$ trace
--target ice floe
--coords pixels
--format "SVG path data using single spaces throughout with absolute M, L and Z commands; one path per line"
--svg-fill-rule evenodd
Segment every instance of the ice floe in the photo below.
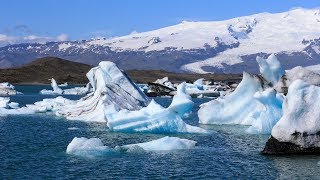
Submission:
M 0 83 L 0 95 L 10 95 L 23 94 L 20 92 L 16 91 L 14 86 L 11 84 L 7 82 L 2 82 L 4 83 Z
M 83 137 L 79 138 L 75 137 L 69 144 L 67 147 L 66 152 L 68 154 L 79 155 L 77 156 L 92 157 L 99 156 L 109 154 L 107 153 L 126 152 L 149 151 L 169 151 L 186 149 L 190 149 L 194 148 L 197 142 L 192 140 L 177 138 L 179 137 L 169 137 L 167 136 L 162 138 L 142 143 L 132 144 L 120 146 L 116 146 L 115 148 L 111 148 L 107 146 L 105 146 L 99 138 L 90 138 L 90 139 Z

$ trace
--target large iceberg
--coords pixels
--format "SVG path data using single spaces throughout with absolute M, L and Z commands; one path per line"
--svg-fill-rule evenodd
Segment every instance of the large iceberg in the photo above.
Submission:
M 284 71 L 281 67 L 279 62 L 274 55 L 270 55 L 266 60 L 257 56 L 257 61 L 259 65 L 261 73 L 261 76 L 257 75 L 251 75 L 245 72 L 243 74 L 243 79 L 237 87 L 234 92 L 225 97 L 221 97 L 217 99 L 201 105 L 198 114 L 200 123 L 205 124 L 234 124 L 251 125 L 247 130 L 248 133 L 261 134 L 267 134 L 271 133 L 272 128 L 281 117 L 282 115 L 282 108 L 283 96 L 277 92 L 272 88 L 272 85 L 277 83 L 279 79 L 284 75 Z
M 178 86 L 177 94 L 173 98 L 171 105 L 167 109 L 158 104 L 153 100 L 151 102 L 148 106 L 137 111 L 122 110 L 116 113 L 111 113 L 106 115 L 108 120 L 108 126 L 111 130 L 115 131 L 126 132 L 139 132 L 162 133 L 206 133 L 207 131 L 201 128 L 193 126 L 187 124 L 182 120 L 182 116 L 188 113 L 192 110 L 193 103 L 189 95 L 185 94 L 185 83 L 183 83 Z
M 95 121 L 102 122 L 106 122 L 107 120 L 105 114 L 119 110 L 123 109 L 132 110 L 136 110 L 140 109 L 145 106 L 150 102 L 148 97 L 120 70 L 118 68 L 114 63 L 107 61 L 101 61 L 97 67 L 91 69 L 87 74 L 90 83 L 93 88 L 93 92 L 72 104 L 70 103 L 60 108 L 56 112 L 57 115 L 63 116 L 71 120 Z
M 105 155 L 110 153 L 121 152 L 125 152 L 144 151 L 170 151 L 175 150 L 190 149 L 194 148 L 197 142 L 192 140 L 177 138 L 179 137 L 169 137 L 168 136 L 147 142 L 120 146 L 116 146 L 115 148 L 109 148 L 108 146 L 104 146 L 102 142 L 99 138 L 90 138 L 90 139 L 82 137 L 80 138 L 75 137 L 69 144 L 66 149 L 66 153 L 80 156 L 91 157 Z
M 320 75 L 312 71 L 307 69 L 300 66 L 297 66 L 297 67 L 287 70 L 285 74 L 274 87 L 278 92 L 285 93 L 287 92 L 287 90 L 291 83 L 298 79 L 302 80 L 307 83 L 313 85 L 320 85 Z
M 313 146 L 320 147 L 320 135 L 319 137 L 320 129 L 320 87 L 310 85 L 306 83 L 301 80 L 296 80 L 290 85 L 287 96 L 285 98 L 283 106 L 283 115 L 282 117 L 272 130 L 272 136 L 281 142 L 291 142 L 295 144 L 299 145 L 303 147 L 311 147 Z
M 262 91 L 263 87 L 262 86 L 262 79 L 257 77 L 258 76 L 248 74 L 244 71 L 242 80 L 234 92 L 227 96 L 218 98 L 214 100 L 208 102 L 201 105 L 199 111 L 198 110 L 199 122 L 202 124 L 236 124 L 251 125 L 254 120 L 253 115 L 258 109 L 263 109 L 260 103 L 253 97 L 256 92 Z

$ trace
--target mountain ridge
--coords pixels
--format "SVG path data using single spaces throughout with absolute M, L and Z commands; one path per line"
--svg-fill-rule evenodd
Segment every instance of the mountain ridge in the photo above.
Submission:
M 109 60 L 114 62 L 121 68 L 126 70 L 130 69 L 147 70 L 162 70 L 174 72 L 203 73 L 241 73 L 245 71 L 253 73 L 258 73 L 258 67 L 255 61 L 256 56 L 262 56 L 266 57 L 272 53 L 276 54 L 285 69 L 289 69 L 297 65 L 306 66 L 316 65 L 320 63 L 320 8 L 310 9 L 304 9 L 300 8 L 286 12 L 273 14 L 269 13 L 262 13 L 220 21 L 192 22 L 183 22 L 179 24 L 150 31 L 111 38 L 104 38 L 76 41 L 50 42 L 43 44 L 22 44 L 8 46 L 0 48 L 0 67 L 4 68 L 19 66 L 27 63 L 36 58 L 48 56 L 53 56 L 93 65 L 97 65 L 101 60 Z

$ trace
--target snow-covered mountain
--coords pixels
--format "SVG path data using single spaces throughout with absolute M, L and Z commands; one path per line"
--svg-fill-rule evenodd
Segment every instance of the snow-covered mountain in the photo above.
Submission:
M 47 56 L 54 56 L 88 64 L 95 65 L 102 60 L 110 60 L 116 63 L 123 69 L 163 69 L 168 71 L 205 73 L 209 72 L 240 73 L 244 70 L 251 72 L 258 72 L 258 67 L 255 61 L 256 55 L 266 56 L 272 53 L 276 54 L 285 68 L 291 68 L 297 65 L 306 66 L 311 66 L 320 64 L 320 9 L 304 9 L 300 8 L 286 12 L 274 14 L 264 13 L 241 17 L 223 21 L 203 22 L 185 22 L 172 26 L 152 31 L 140 33 L 136 33 L 120 37 L 95 39 L 78 41 L 50 42 L 43 44 L 22 44 L 12 45 L 0 48 L 0 67 L 11 67 L 27 63 L 36 58 Z

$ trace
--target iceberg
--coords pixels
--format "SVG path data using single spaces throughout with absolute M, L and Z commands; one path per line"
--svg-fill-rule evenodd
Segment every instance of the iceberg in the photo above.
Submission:
M 314 85 L 320 85 L 320 75 L 312 71 L 307 69 L 300 66 L 297 66 L 297 67 L 287 70 L 285 74 L 274 87 L 277 91 L 283 93 L 287 93 L 287 90 L 291 83 L 298 79 L 300 79 L 309 84 Z
M 263 58 L 258 56 L 256 59 L 256 60 L 258 63 L 260 72 L 264 78 L 267 82 L 271 83 L 271 85 L 275 85 L 279 80 L 285 73 L 284 69 L 282 69 L 281 65 L 277 58 L 274 54 L 271 54 L 267 59 L 263 59 Z
M 36 113 L 34 111 L 30 109 L 25 107 L 19 108 L 19 103 L 14 102 L 10 102 L 9 103 L 10 99 L 9 97 L 0 97 L 0 116 L 6 115 L 21 114 L 32 114 Z
M 65 95 L 83 95 L 88 93 L 89 91 L 90 93 L 90 84 L 88 84 L 84 87 L 76 87 L 68 89 L 64 89 L 64 90 L 59 87 L 59 86 L 64 87 L 62 86 L 57 84 L 55 80 L 55 79 L 52 78 L 51 81 L 51 86 L 53 89 L 54 90 L 50 90 L 44 89 L 40 91 L 40 94 L 60 95 L 64 94 Z
M 115 148 L 110 148 L 107 146 L 105 146 L 99 138 L 90 138 L 90 139 L 83 137 L 79 138 L 75 137 L 69 144 L 66 149 L 66 153 L 79 156 L 90 157 L 100 156 L 113 153 L 120 152 L 125 152 L 148 151 L 168 151 L 177 150 L 190 149 L 194 148 L 197 142 L 192 140 L 177 138 L 179 137 L 169 137 L 167 136 L 165 137 L 147 142 L 120 146 L 116 146 Z
M 142 149 L 146 151 L 170 151 L 175 150 L 190 149 L 194 148 L 197 142 L 192 140 L 177 138 L 179 137 L 171 137 L 168 136 L 155 140 L 143 143 L 132 144 L 121 146 L 117 146 L 115 149 L 130 151 L 137 149 Z
M 70 120 L 96 121 L 97 122 L 107 122 L 106 114 L 117 111 L 122 109 L 133 110 L 137 110 L 142 108 L 146 106 L 150 101 L 148 97 L 130 80 L 114 63 L 107 61 L 101 61 L 97 67 L 91 69 L 87 74 L 90 83 L 93 88 L 93 92 L 73 103 L 69 103 L 56 111 L 56 115 L 63 116 Z
M 272 130 L 272 136 L 281 142 L 291 142 L 306 148 L 314 146 L 320 147 L 320 138 L 318 133 L 320 133 L 320 87 L 310 85 L 306 83 L 301 80 L 296 80 L 290 85 L 287 96 L 285 98 L 283 106 L 283 115 L 279 121 Z
M 273 88 L 269 88 L 262 92 L 257 92 L 254 94 L 254 98 L 263 106 L 263 110 L 255 112 L 254 116 L 255 120 L 253 121 L 251 126 L 246 130 L 247 133 L 254 134 L 270 134 L 274 126 L 279 120 L 282 116 L 282 111 L 283 95 L 277 93 Z
M 267 154 L 320 154 L 320 110 L 319 112 L 320 104 L 320 87 L 315 86 L 298 79 L 293 82 L 289 87 L 287 95 L 284 99 L 283 106 L 283 115 L 273 128 L 271 134 L 271 136 L 267 142 L 265 147 L 262 153 Z
M 250 125 L 254 122 L 253 114 L 257 111 L 262 111 L 263 107 L 254 97 L 255 93 L 263 90 L 262 84 L 263 80 L 257 76 L 248 74 L 244 71 L 242 80 L 234 92 L 224 97 L 220 97 L 214 100 L 208 102 L 201 105 L 199 111 L 198 110 L 199 123 L 204 124 L 237 124 Z
M 2 82 L 4 83 L 0 83 L 0 95 L 4 95 L 6 96 L 11 95 L 22 94 L 22 93 L 17 91 L 13 88 L 16 88 L 11 84 L 7 82 Z
M 137 111 L 122 110 L 115 113 L 111 113 L 106 115 L 108 120 L 107 124 L 110 129 L 114 131 L 125 132 L 137 132 L 160 133 L 206 133 L 207 131 L 201 128 L 193 126 L 187 124 L 182 120 L 182 116 L 188 113 L 192 110 L 193 103 L 189 95 L 185 94 L 185 83 L 183 83 L 178 86 L 177 94 L 173 98 L 173 100 L 171 104 L 168 108 L 164 108 L 153 100 L 152 100 L 148 106 Z
M 81 156 L 89 157 L 100 156 L 113 151 L 112 150 L 112 149 L 108 147 L 103 145 L 102 141 L 98 138 L 92 138 L 88 139 L 83 137 L 79 138 L 75 137 L 69 144 L 67 147 L 66 152 L 67 154 L 71 154 Z

